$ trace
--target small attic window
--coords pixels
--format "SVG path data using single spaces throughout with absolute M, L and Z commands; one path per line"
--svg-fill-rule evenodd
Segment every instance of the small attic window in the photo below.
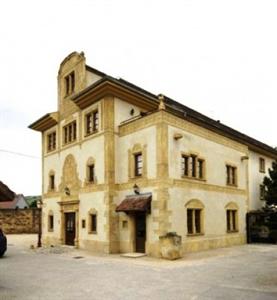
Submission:
M 65 96 L 69 96 L 70 95 L 74 92 L 75 86 L 75 74 L 76 73 L 72 72 L 70 74 L 65 77 Z

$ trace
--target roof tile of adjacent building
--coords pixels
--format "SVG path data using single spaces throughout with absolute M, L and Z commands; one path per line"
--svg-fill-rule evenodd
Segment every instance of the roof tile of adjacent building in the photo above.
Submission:
M 180 103 L 166 96 L 164 98 L 167 111 L 171 112 L 177 116 L 218 133 L 246 145 L 252 150 L 260 152 L 265 152 L 265 154 L 269 154 L 275 158 L 277 158 L 277 150 L 274 148 L 234 129 L 218 121 L 212 119 Z M 78 100 L 88 94 L 93 90 L 105 83 L 110 83 L 141 95 L 147 98 L 148 101 L 157 106 L 159 102 L 158 96 L 151 93 L 123 79 L 117 79 L 93 68 L 86 65 L 86 69 L 103 77 L 102 78 L 75 95 L 73 95 L 71 99 L 77 104 Z M 38 120 L 28 127 L 37 130 L 43 129 L 42 121 L 49 123 L 51 119 L 53 124 L 57 119 L 53 117 L 53 114 L 48 114 Z

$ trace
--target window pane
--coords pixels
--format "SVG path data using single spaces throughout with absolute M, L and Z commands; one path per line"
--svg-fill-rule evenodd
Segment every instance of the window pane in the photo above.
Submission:
M 195 233 L 201 233 L 201 211 L 200 209 L 196 209 L 195 212 Z
M 228 210 L 226 211 L 227 225 L 227 231 L 231 231 L 231 223 L 230 214 L 230 210 Z
M 96 230 L 97 232 L 97 215 L 93 214 L 92 216 L 91 214 L 91 231 L 95 232 Z
M 187 209 L 187 230 L 188 234 L 192 234 L 193 232 L 193 210 L 191 209 Z
M 192 177 L 196 177 L 196 156 L 191 156 L 191 171 Z

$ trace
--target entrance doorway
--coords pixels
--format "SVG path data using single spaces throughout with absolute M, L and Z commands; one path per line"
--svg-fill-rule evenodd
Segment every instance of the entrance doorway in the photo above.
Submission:
M 69 212 L 71 213 L 65 213 L 65 244 L 68 245 L 74 245 L 75 236 L 76 232 L 75 223 L 75 213 L 73 212 Z
M 145 249 L 146 233 L 146 214 L 144 213 L 136 213 L 135 216 L 135 225 L 136 243 L 136 248 L 135 246 L 136 252 L 142 253 L 145 253 Z

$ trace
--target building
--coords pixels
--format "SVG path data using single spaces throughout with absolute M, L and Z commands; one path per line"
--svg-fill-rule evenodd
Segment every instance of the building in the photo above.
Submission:
M 11 190 L 10 189 L 9 187 L 2 182 L 0 180 L 0 209 L 24 209 L 29 207 L 29 206 L 24 197 L 23 194 L 17 194 Z
M 165 96 L 156 96 L 122 79 L 116 79 L 86 65 L 84 54 L 74 52 L 65 58 L 60 66 L 58 76 L 58 108 L 56 112 L 49 113 L 30 125 L 30 128 L 42 132 L 43 200 L 43 244 L 65 244 L 96 251 L 108 253 L 129 252 L 144 252 L 153 256 L 161 257 L 161 238 L 168 233 L 176 232 L 182 239 L 181 252 L 195 251 L 245 243 L 246 237 L 246 228 L 245 217 L 248 210 L 263 206 L 260 197 L 260 186 L 263 177 L 272 160 L 277 158 L 276 150 L 219 122 L 213 120 Z

